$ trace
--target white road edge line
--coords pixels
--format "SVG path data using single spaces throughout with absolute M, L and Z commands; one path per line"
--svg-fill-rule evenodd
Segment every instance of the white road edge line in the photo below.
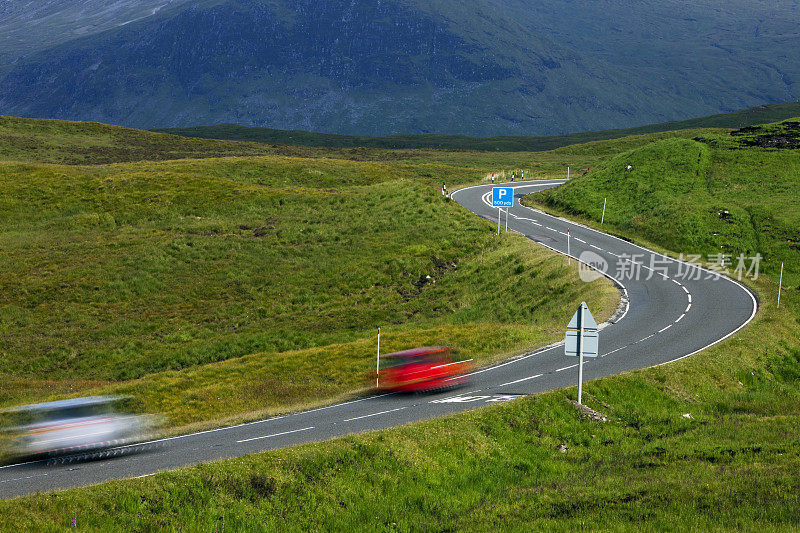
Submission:
M 440 365 L 438 365 L 431 367 L 432 369 L 445 367 L 447 366 L 461 364 L 461 363 L 470 362 L 474 360 L 472 359 L 473 358 L 461 361 L 457 361 Z
M 361 416 L 347 419 L 343 420 L 343 422 L 347 422 L 362 419 L 380 415 L 398 411 L 401 410 L 408 408 L 406 407 L 400 407 L 400 408 L 389 410 L 371 414 Z
M 314 428 L 312 425 L 311 427 L 301 428 L 303 429 L 292 430 L 284 432 L 268 435 L 246 439 L 235 441 L 238 443 L 250 442 L 251 441 L 269 438 L 280 436 L 288 434 L 300 432 L 309 430 Z
M 296 416 L 315 412 L 329 409 L 361 402 L 386 396 L 394 393 L 389 392 L 374 396 L 370 396 L 363 398 L 346 402 L 336 404 L 317 408 L 305 411 L 297 412 L 287 416 Z
M 564 341 L 560 341 L 541 348 L 531 353 L 522 355 L 492 366 L 484 368 L 459 376 L 446 379 L 445 381 L 450 381 L 460 379 L 503 367 L 507 365 L 519 362 L 557 347 L 565 343 Z
M 170 437 L 149 441 L 142 443 L 136 443 L 118 447 L 120 448 L 124 448 L 140 446 L 144 444 L 148 444 L 164 442 L 180 439 L 188 437 L 211 433 L 233 429 L 250 425 L 253 425 L 285 418 L 290 415 L 284 415 L 265 419 L 231 426 L 227 426 L 188 434 Z

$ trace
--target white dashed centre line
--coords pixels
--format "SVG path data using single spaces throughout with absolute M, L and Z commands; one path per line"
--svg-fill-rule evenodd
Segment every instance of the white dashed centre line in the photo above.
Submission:
M 680 315 L 676 321 L 674 322 L 676 323 L 681 321 L 681 319 L 685 316 L 685 312 L 684 314 Z
M 661 333 L 665 331 L 671 327 L 672 327 L 672 324 L 671 324 L 667 326 L 658 331 L 658 333 Z
M 686 308 L 684 314 L 689 312 L 690 309 L 692 305 L 693 304 L 689 303 Z
M 46 473 L 42 474 L 38 474 L 30 476 L 23 477 L 11 479 L 0 481 L 0 483 L 6 483 L 23 480 L 31 479 L 39 477 L 44 477 L 48 475 L 49 474 Z
M 586 244 L 586 241 L 583 240 L 579 238 L 575 238 L 575 240 L 584 244 Z
M 578 365 L 579 364 L 575 364 L 570 366 L 569 366 L 558 369 L 554 372 L 561 372 L 561 371 L 577 367 Z
M 591 244 L 589 246 L 598 250 L 602 250 L 601 248 L 595 245 Z
M 538 374 L 536 375 L 520 379 L 500 385 L 500 387 L 501 387 L 518 383 L 534 379 L 542 376 L 542 374 Z
M 367 415 L 365 415 L 344 420 L 343 422 L 347 422 L 362 419 L 380 415 L 398 411 L 401 410 L 406 409 L 406 407 L 403 407 L 395 409 L 380 412 Z
M 312 426 L 310 427 L 294 430 L 268 435 L 246 439 L 235 441 L 238 443 L 242 443 L 257 440 L 275 437 L 309 430 L 315 428 Z

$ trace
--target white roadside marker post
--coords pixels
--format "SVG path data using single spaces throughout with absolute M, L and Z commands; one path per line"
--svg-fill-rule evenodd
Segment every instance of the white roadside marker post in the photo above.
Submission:
M 376 388 L 380 387 L 379 386 L 379 381 L 380 359 L 380 326 L 378 327 L 377 348 L 376 371 Z
M 781 265 L 778 294 L 777 303 L 777 307 L 775 308 L 779 309 L 781 292 L 782 285 L 782 281 L 783 269 L 784 264 L 782 261 Z
M 568 169 L 567 178 L 568 179 L 570 179 L 570 168 L 568 165 L 567 171 Z
M 579 321 L 579 335 L 577 340 L 578 344 L 579 366 L 578 404 L 582 404 L 582 392 L 583 370 L 583 361 L 584 357 L 583 352 L 584 320 L 584 315 L 585 305 L 582 304 L 580 308 Z
M 607 198 L 604 198 L 604 204 L 601 219 L 601 225 L 603 224 L 604 220 L 604 216 L 606 208 L 606 204 Z
M 568 227 L 567 236 L 567 242 L 568 248 L 567 252 L 568 260 L 568 265 L 571 265 L 571 261 L 570 242 L 570 231 Z

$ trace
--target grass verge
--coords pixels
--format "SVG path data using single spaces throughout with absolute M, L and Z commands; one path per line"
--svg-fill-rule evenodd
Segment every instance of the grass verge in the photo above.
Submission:
M 438 530 L 572 530 L 579 528 L 626 531 L 693 530 L 713 531 L 748 530 L 793 531 L 800 508 L 799 454 L 800 401 L 798 365 L 800 352 L 783 340 L 797 334 L 798 301 L 794 293 L 778 311 L 767 297 L 754 322 L 744 332 L 694 357 L 661 367 L 598 380 L 585 384 L 586 403 L 610 417 L 606 424 L 584 419 L 565 399 L 575 395 L 574 388 L 386 431 L 364 434 L 193 467 L 142 479 L 110 482 L 97 486 L 0 502 L 0 509 L 20 530 L 57 531 L 67 528 L 76 512 L 80 529 L 210 531 L 231 530 L 365 529 L 410 531 L 422 527 Z M 762 294 L 770 294 L 773 284 L 764 279 L 755 286 Z
M 383 326 L 385 351 L 427 344 L 451 344 L 482 365 L 557 340 L 569 310 L 585 298 L 606 317 L 615 309 L 617 293 L 606 280 L 585 288 L 563 261 L 514 234 L 495 238 L 491 225 L 439 195 L 440 183 L 470 183 L 486 174 L 475 167 L 428 161 L 358 161 L 346 159 L 279 156 L 215 157 L 210 158 L 94 164 L 89 166 L 0 161 L 0 179 L 4 192 L 0 205 L 0 353 L 3 357 L 1 406 L 92 393 L 132 394 L 142 411 L 165 414 L 171 429 L 202 427 L 316 405 L 364 390 L 371 371 L 375 327 Z M 81 145 L 84 134 L 97 142 L 103 127 L 91 124 L 75 133 L 75 123 L 33 121 L 15 127 L 51 127 Z M 126 130 L 133 145 L 164 136 Z

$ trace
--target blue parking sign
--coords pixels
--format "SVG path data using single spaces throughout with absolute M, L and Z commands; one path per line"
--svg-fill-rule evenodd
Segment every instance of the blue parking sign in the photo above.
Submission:
M 513 207 L 514 191 L 514 187 L 494 187 L 492 190 L 492 207 Z

